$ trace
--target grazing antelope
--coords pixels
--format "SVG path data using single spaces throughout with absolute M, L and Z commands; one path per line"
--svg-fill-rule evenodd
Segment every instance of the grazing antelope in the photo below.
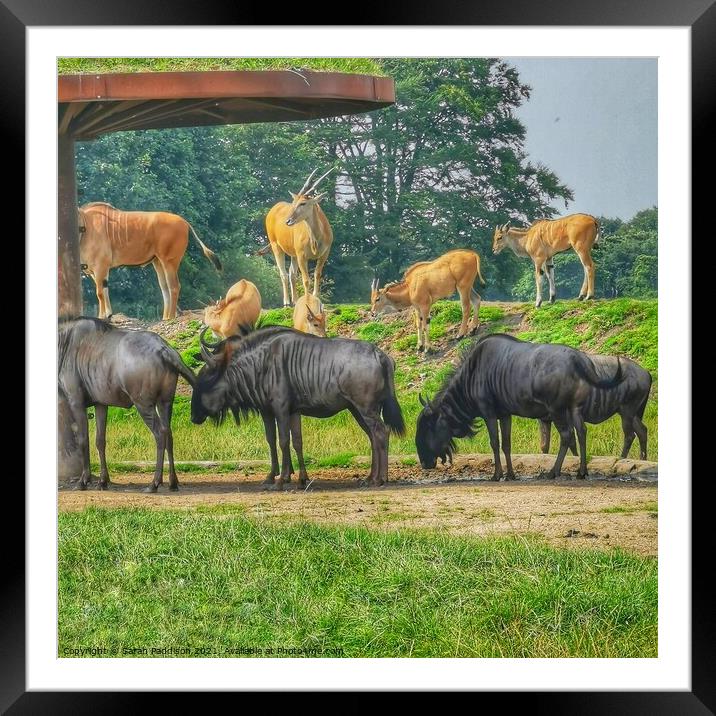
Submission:
M 261 310 L 261 295 L 256 285 L 245 279 L 241 279 L 230 288 L 225 298 L 217 301 L 215 305 L 206 307 L 204 313 L 204 323 L 210 327 L 214 333 L 224 339 L 234 335 L 240 335 L 243 328 L 253 328 L 258 320 Z
M 309 184 L 317 170 L 313 171 L 297 194 L 291 192 L 292 202 L 279 202 L 272 207 L 267 214 L 265 224 L 270 247 L 274 255 L 282 283 L 284 306 L 293 305 L 296 299 L 295 276 L 300 269 L 305 294 L 309 294 L 309 261 L 316 261 L 314 280 L 313 295 L 318 296 L 322 272 L 330 251 L 333 240 L 333 233 L 327 218 L 319 204 L 325 193 L 314 194 L 316 187 L 333 170 L 330 169 L 309 187 Z M 291 266 L 288 274 L 285 268 L 285 255 L 291 256 Z M 291 294 L 289 302 L 289 281 Z
M 311 294 L 304 294 L 297 301 L 293 313 L 293 327 L 298 330 L 303 332 L 322 337 L 326 337 L 326 314 L 324 306 L 319 299 Z
M 373 316 L 388 311 L 401 310 L 412 306 L 415 311 L 415 315 L 418 338 L 417 350 L 429 351 L 429 334 L 430 310 L 433 303 L 439 299 L 449 297 L 457 291 L 460 296 L 462 307 L 462 320 L 458 337 L 467 335 L 471 304 L 473 311 L 470 332 L 474 333 L 479 325 L 479 309 L 481 297 L 473 288 L 476 277 L 485 286 L 485 282 L 480 273 L 480 257 L 476 252 L 465 249 L 456 249 L 448 252 L 434 261 L 417 262 L 406 271 L 401 281 L 390 283 L 379 290 L 379 279 L 374 279 L 371 288 L 371 312 Z
M 573 214 L 559 219 L 538 221 L 528 228 L 518 229 L 510 226 L 509 222 L 495 228 L 493 239 L 493 253 L 498 254 L 508 245 L 517 256 L 532 258 L 535 269 L 536 295 L 535 305 L 539 307 L 542 302 L 542 270 L 547 275 L 550 289 L 550 303 L 554 303 L 556 296 L 553 256 L 572 247 L 577 254 L 584 268 L 584 279 L 579 295 L 579 300 L 594 298 L 594 286 L 595 268 L 591 253 L 592 247 L 600 238 L 598 221 L 592 216 L 584 214 Z
M 200 245 L 204 254 L 220 273 L 222 267 L 218 257 L 199 238 L 190 223 L 180 216 L 168 212 L 123 211 L 103 202 L 92 202 L 79 208 L 80 256 L 82 270 L 95 281 L 98 304 L 98 317 L 107 319 L 111 318 L 112 312 L 108 288 L 109 269 L 120 266 L 144 266 L 151 262 L 157 275 L 163 299 L 163 320 L 176 318 L 180 287 L 178 269 L 188 245 L 189 230 Z

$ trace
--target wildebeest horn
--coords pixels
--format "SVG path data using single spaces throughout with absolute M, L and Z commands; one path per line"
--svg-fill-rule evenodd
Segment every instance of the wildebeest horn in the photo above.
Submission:
M 424 399 L 421 393 L 419 393 L 419 400 L 423 407 L 427 407 L 428 406 L 428 402 Z
M 298 195 L 303 195 L 304 191 L 308 186 L 312 178 L 318 170 L 316 167 L 306 180 L 304 184 L 300 190 L 299 189 Z
M 211 351 L 218 343 L 211 344 L 206 342 L 204 337 L 207 330 L 209 330 L 209 326 L 205 326 L 201 332 L 199 337 L 200 341 L 200 349 L 202 358 L 206 364 L 211 365 L 215 364 L 215 358 Z
M 305 193 L 308 194 L 315 190 L 319 183 L 331 172 L 336 168 L 332 167 L 326 172 L 317 180 L 314 183 Z M 302 192 L 303 194 L 303 189 Z

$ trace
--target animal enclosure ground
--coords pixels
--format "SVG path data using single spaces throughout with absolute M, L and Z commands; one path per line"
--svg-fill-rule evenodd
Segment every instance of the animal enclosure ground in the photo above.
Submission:
M 454 535 L 485 537 L 498 535 L 537 536 L 554 547 L 608 550 L 615 547 L 644 556 L 657 556 L 658 489 L 654 481 L 641 482 L 627 475 L 620 478 L 554 481 L 533 479 L 494 483 L 486 479 L 465 479 L 466 472 L 458 461 L 451 472 L 436 470 L 428 480 L 419 468 L 392 464 L 388 485 L 377 489 L 360 486 L 368 471 L 364 467 L 315 469 L 309 475 L 313 480 L 308 490 L 300 489 L 294 481 L 281 492 L 268 491 L 262 483 L 264 466 L 245 467 L 239 472 L 180 473 L 180 492 L 172 493 L 164 484 L 155 495 L 142 492 L 152 478 L 146 473 L 114 474 L 111 490 L 76 491 L 67 485 L 61 486 L 58 499 L 60 512 L 79 511 L 88 507 L 115 508 L 147 508 L 155 510 L 185 510 L 217 517 L 245 516 L 272 524 L 309 523 L 358 526 L 381 530 L 421 529 Z M 453 476 L 454 482 L 436 482 Z

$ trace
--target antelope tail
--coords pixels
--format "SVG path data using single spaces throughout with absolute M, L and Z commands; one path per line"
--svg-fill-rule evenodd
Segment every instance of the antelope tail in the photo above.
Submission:
M 216 254 L 204 244 L 198 236 L 193 227 L 189 222 L 187 222 L 192 234 L 201 247 L 205 256 L 214 266 L 220 274 L 223 270 L 222 264 Z
M 261 248 L 254 252 L 256 254 L 254 255 L 262 256 L 266 254 L 270 251 L 271 251 L 271 244 L 269 243 L 268 245 Z
M 477 273 L 477 275 L 480 281 L 483 286 L 487 284 L 486 283 L 481 274 L 480 267 L 480 260 L 479 256 L 476 255 Z
M 602 237 L 601 228 L 598 221 L 595 218 L 596 233 L 595 240 L 595 244 L 600 242 L 600 241 Z

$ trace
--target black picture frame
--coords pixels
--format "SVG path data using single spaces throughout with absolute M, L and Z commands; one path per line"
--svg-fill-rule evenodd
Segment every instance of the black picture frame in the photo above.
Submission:
M 345 18 L 347 24 L 412 25 L 557 26 L 686 26 L 691 28 L 692 148 L 692 206 L 693 236 L 702 223 L 702 237 L 714 241 L 705 226 L 706 207 L 712 206 L 714 150 L 711 138 L 716 94 L 716 0 L 646 0 L 637 3 L 626 0 L 546 0 L 542 2 L 515 0 L 469 5 L 459 0 L 444 0 L 440 3 L 414 3 L 397 6 L 361 4 L 360 23 L 354 14 Z M 98 3 L 85 0 L 0 0 L 0 53 L 3 81 L 1 117 L 8 166 L 16 179 L 5 187 L 6 206 L 24 207 L 25 145 L 25 29 L 32 26 L 181 25 L 270 25 L 272 8 L 259 9 L 245 4 L 205 1 L 174 0 L 170 3 L 125 0 L 121 3 Z M 714 540 L 707 511 L 710 474 L 706 473 L 701 481 L 692 481 L 692 691 L 674 692 L 519 692 L 475 694 L 481 708 L 485 708 L 485 698 L 499 700 L 500 709 L 524 706 L 532 712 L 583 714 L 694 714 L 713 713 L 716 708 L 716 655 L 714 651 L 716 628 L 712 594 L 708 588 L 712 570 Z M 100 708 L 105 711 L 166 708 L 168 694 L 119 692 L 26 692 L 25 682 L 25 554 L 15 545 L 22 528 L 14 521 L 11 539 L 8 522 L 2 526 L 6 533 L 0 596 L 0 711 L 10 713 L 90 713 Z M 18 480 L 6 479 L 4 496 L 16 515 L 25 503 L 24 485 Z M 179 694 L 184 709 L 200 702 L 206 707 L 206 694 Z M 301 12 L 282 11 L 283 25 L 302 24 Z M 299 708 L 306 695 L 292 695 L 291 708 Z M 690 293 L 683 287 L 671 287 L 682 299 Z M 670 476 L 687 484 L 691 475 Z M 330 13 L 330 25 L 339 24 L 335 13 Z M 692 471 L 686 459 L 684 473 Z M 686 231 L 677 240 L 686 242 Z

